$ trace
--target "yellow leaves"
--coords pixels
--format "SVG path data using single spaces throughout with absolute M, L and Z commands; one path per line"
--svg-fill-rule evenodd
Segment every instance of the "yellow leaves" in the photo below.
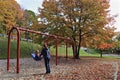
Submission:
M 23 16 L 23 12 L 19 5 L 20 4 L 16 4 L 18 3 L 14 0 L 2 0 L 4 1 L 0 1 L 0 17 L 2 20 L 3 21 L 0 20 L 0 23 L 4 24 L 2 26 L 5 28 L 3 29 L 7 28 L 5 29 L 9 29 L 14 25 L 15 26 L 18 19 L 21 19 Z
M 57 12 L 57 5 L 55 0 L 45 1 L 47 0 L 45 0 L 42 5 L 45 9 L 46 8 L 49 13 L 52 13 Z

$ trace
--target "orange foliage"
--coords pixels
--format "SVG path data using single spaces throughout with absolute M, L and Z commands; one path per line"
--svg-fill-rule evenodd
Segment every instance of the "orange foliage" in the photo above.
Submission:
M 112 44 L 104 43 L 100 45 L 100 49 L 109 49 L 113 47 L 113 45 Z

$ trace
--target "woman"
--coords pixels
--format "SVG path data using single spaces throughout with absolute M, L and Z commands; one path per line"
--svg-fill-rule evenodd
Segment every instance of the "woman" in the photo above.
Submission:
M 50 59 L 50 52 L 46 44 L 44 44 L 43 48 L 40 55 L 41 57 L 43 55 L 44 60 L 46 69 L 46 74 L 50 73 L 50 63 L 49 65 Z

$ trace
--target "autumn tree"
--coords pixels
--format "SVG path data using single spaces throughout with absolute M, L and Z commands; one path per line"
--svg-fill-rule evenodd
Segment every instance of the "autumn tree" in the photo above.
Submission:
M 120 33 L 118 31 L 116 35 L 113 39 L 114 41 L 114 52 L 118 54 L 120 53 Z
M 105 44 L 115 45 L 114 44 L 113 37 L 116 35 L 115 30 L 115 28 L 113 27 L 106 27 L 98 32 L 100 33 L 95 35 L 91 38 L 89 36 L 89 41 L 86 42 L 90 42 L 88 43 L 92 45 L 90 46 L 97 49 L 102 49 L 101 46 Z
M 0 25 L 1 31 L 7 32 L 12 26 L 19 25 L 18 23 L 20 19 L 21 20 L 23 13 L 23 12 L 18 3 L 14 0 L 0 0 Z
M 37 20 L 35 13 L 33 11 L 29 10 L 25 9 L 27 10 L 24 10 L 23 19 L 23 24 L 22 25 L 30 28 L 32 25 L 33 27 L 34 21 L 38 21 Z
M 83 41 L 84 42 L 85 42 L 90 39 L 92 39 L 93 35 L 95 39 L 96 34 L 98 38 L 100 34 L 101 36 L 102 34 L 102 32 L 107 32 L 105 28 L 106 28 L 106 25 L 110 23 L 113 19 L 113 17 L 109 16 L 108 15 L 109 11 L 108 9 L 110 5 L 109 4 L 109 0 L 44 0 L 42 5 L 43 7 L 44 8 L 39 8 L 40 15 L 39 16 L 41 25 L 43 25 L 39 28 L 42 28 L 42 31 L 52 34 L 54 34 L 66 37 L 66 38 L 70 37 L 69 38 L 74 41 L 74 44 L 72 45 L 74 54 L 76 59 L 80 58 L 79 57 L 79 54 L 80 48 L 82 45 L 82 44 L 84 45 Z

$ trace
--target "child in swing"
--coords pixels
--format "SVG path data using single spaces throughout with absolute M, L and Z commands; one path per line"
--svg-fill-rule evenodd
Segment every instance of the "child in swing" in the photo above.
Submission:
M 31 55 L 34 60 L 38 61 L 42 59 L 42 56 L 40 56 L 41 52 L 40 54 L 39 50 L 36 50 L 34 54 L 33 52 Z
M 41 52 L 40 54 L 39 50 L 35 50 L 37 51 L 35 53 L 37 57 L 40 57 Z

